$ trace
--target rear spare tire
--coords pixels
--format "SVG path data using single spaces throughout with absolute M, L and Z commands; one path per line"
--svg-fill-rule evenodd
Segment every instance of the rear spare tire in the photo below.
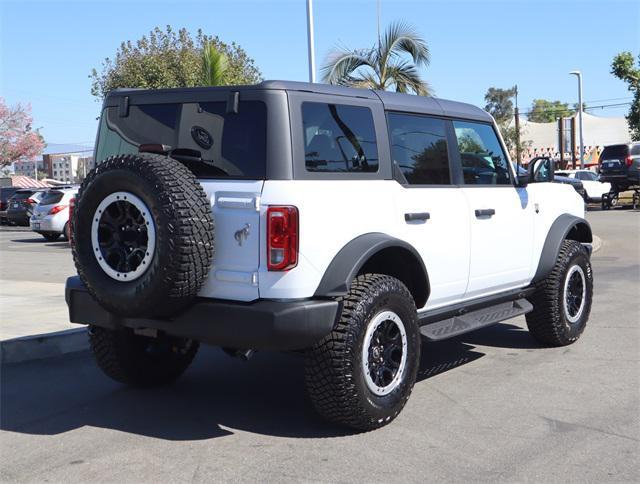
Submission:
M 79 191 L 72 220 L 74 237 L 73 257 L 79 275 L 93 297 L 108 311 L 124 316 L 167 316 L 182 310 L 197 293 L 207 277 L 213 256 L 214 230 L 208 197 L 194 175 L 184 165 L 166 156 L 145 153 L 139 154 L 119 155 L 108 158 L 89 173 Z

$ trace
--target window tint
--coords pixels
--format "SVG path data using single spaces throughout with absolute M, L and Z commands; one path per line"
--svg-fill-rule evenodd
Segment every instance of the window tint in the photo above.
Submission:
M 266 105 L 259 101 L 240 101 L 237 113 L 227 113 L 226 102 L 155 104 L 130 106 L 128 117 L 120 117 L 116 107 L 108 108 L 103 112 L 96 151 L 96 159 L 101 161 L 112 155 L 137 153 L 142 144 L 165 145 L 171 147 L 170 155 L 188 166 L 198 177 L 227 177 L 261 179 L 266 175 Z
M 64 193 L 60 191 L 56 191 L 55 190 L 47 192 L 44 196 L 43 196 L 41 201 L 41 205 L 47 205 L 59 203 L 62 200 Z
M 629 149 L 627 145 L 612 145 L 604 148 L 604 149 L 600 157 L 601 160 L 608 159 L 615 159 L 622 160 L 628 155 Z
M 401 170 L 409 184 L 450 184 L 450 178 L 446 133 L 444 120 L 422 116 L 393 113 L 389 113 L 388 118 L 391 141 L 392 156 L 394 161 Z
M 631 155 L 640 155 L 640 144 L 633 144 L 631 147 Z
M 26 199 L 31 197 L 34 193 L 33 191 L 17 191 L 11 198 L 15 200 L 26 200 Z
M 366 107 L 332 104 L 305 102 L 302 106 L 302 113 L 304 136 L 305 165 L 307 170 L 313 172 L 378 172 L 378 158 L 374 124 L 371 110 Z
M 464 180 L 464 184 L 496 185 L 511 184 L 508 160 L 491 125 L 464 121 L 453 121 L 461 158 Z

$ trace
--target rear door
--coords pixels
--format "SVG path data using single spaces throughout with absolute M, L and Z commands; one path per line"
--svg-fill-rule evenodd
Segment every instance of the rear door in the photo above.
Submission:
M 626 159 L 629 154 L 629 149 L 628 145 L 613 145 L 605 147 L 600 157 L 600 172 L 606 176 L 626 176 L 626 167 L 625 163 Z
M 462 170 L 463 186 L 462 190 L 468 203 L 468 217 L 471 229 L 469 279 L 465 299 L 475 298 L 522 286 L 529 282 L 532 260 L 534 217 L 534 204 L 525 188 L 516 188 L 513 183 L 513 174 L 506 153 L 493 125 L 489 123 L 453 120 L 457 152 Z
M 113 154 L 164 149 L 173 158 L 187 166 L 199 180 L 209 199 L 214 220 L 214 259 L 208 278 L 200 291 L 200 296 L 247 301 L 258 299 L 258 271 L 260 264 L 260 198 L 267 171 L 267 136 L 268 100 L 279 95 L 257 90 L 234 92 L 222 90 L 201 90 L 172 97 L 144 96 L 137 98 L 135 93 L 131 93 L 130 105 L 125 116 L 119 106 L 108 107 L 103 114 L 96 152 L 96 160 L 102 160 Z
M 450 149 L 449 144 L 448 122 L 438 117 L 391 112 L 387 115 L 390 135 L 392 158 L 401 185 L 398 189 L 396 200 L 397 220 L 401 225 L 400 230 L 402 237 L 419 251 L 427 269 L 430 283 L 430 296 L 425 308 L 431 309 L 460 301 L 466 290 L 469 268 L 470 225 L 467 202 L 461 189 L 454 185 L 449 160 Z

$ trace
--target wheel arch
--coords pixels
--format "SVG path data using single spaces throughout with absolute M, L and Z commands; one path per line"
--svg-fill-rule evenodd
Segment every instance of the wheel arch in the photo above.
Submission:
M 573 240 L 583 243 L 591 243 L 593 239 L 592 231 L 589 223 L 585 219 L 569 214 L 562 214 L 552 224 L 547 234 L 540 257 L 537 269 L 532 281 L 534 283 L 541 281 L 550 273 L 554 266 L 563 241 L 566 240 Z
M 428 274 L 423 260 L 415 248 L 406 242 L 383 233 L 370 233 L 359 236 L 347 243 L 336 255 L 327 268 L 315 293 L 315 297 L 334 297 L 346 295 L 350 289 L 351 283 L 357 275 L 365 273 L 380 273 L 395 277 L 404 283 L 412 294 L 417 308 L 423 307 L 429 297 L 430 289 Z

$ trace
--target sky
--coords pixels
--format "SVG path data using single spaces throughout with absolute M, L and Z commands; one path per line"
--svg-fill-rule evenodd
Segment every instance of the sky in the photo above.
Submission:
M 31 103 L 35 127 L 40 128 L 47 143 L 93 144 L 101 104 L 90 94 L 90 72 L 94 67 L 99 69 L 104 58 L 113 56 L 122 40 L 136 40 L 156 26 L 184 27 L 194 33 L 198 28 L 227 42 L 236 41 L 255 60 L 265 79 L 308 80 L 305 0 L 257 1 L 241 0 L 163 1 L 61 1 L 0 0 L 0 95 L 9 103 Z M 439 97 L 484 106 L 484 94 L 489 87 L 509 87 L 518 84 L 520 110 L 525 111 L 535 98 L 577 103 L 577 80 L 567 72 L 578 69 L 583 73 L 583 100 L 591 106 L 630 102 L 630 95 L 625 84 L 610 74 L 611 61 L 617 53 L 628 49 L 636 54 L 640 51 L 640 4 L 637 0 L 513 1 L 380 0 L 381 27 L 397 20 L 409 21 L 428 43 L 431 53 L 431 64 L 421 72 Z M 376 41 L 376 0 L 314 0 L 316 63 L 321 66 L 328 53 L 337 46 L 352 48 L 371 47 Z M 628 105 L 588 111 L 593 115 L 624 116 Z

